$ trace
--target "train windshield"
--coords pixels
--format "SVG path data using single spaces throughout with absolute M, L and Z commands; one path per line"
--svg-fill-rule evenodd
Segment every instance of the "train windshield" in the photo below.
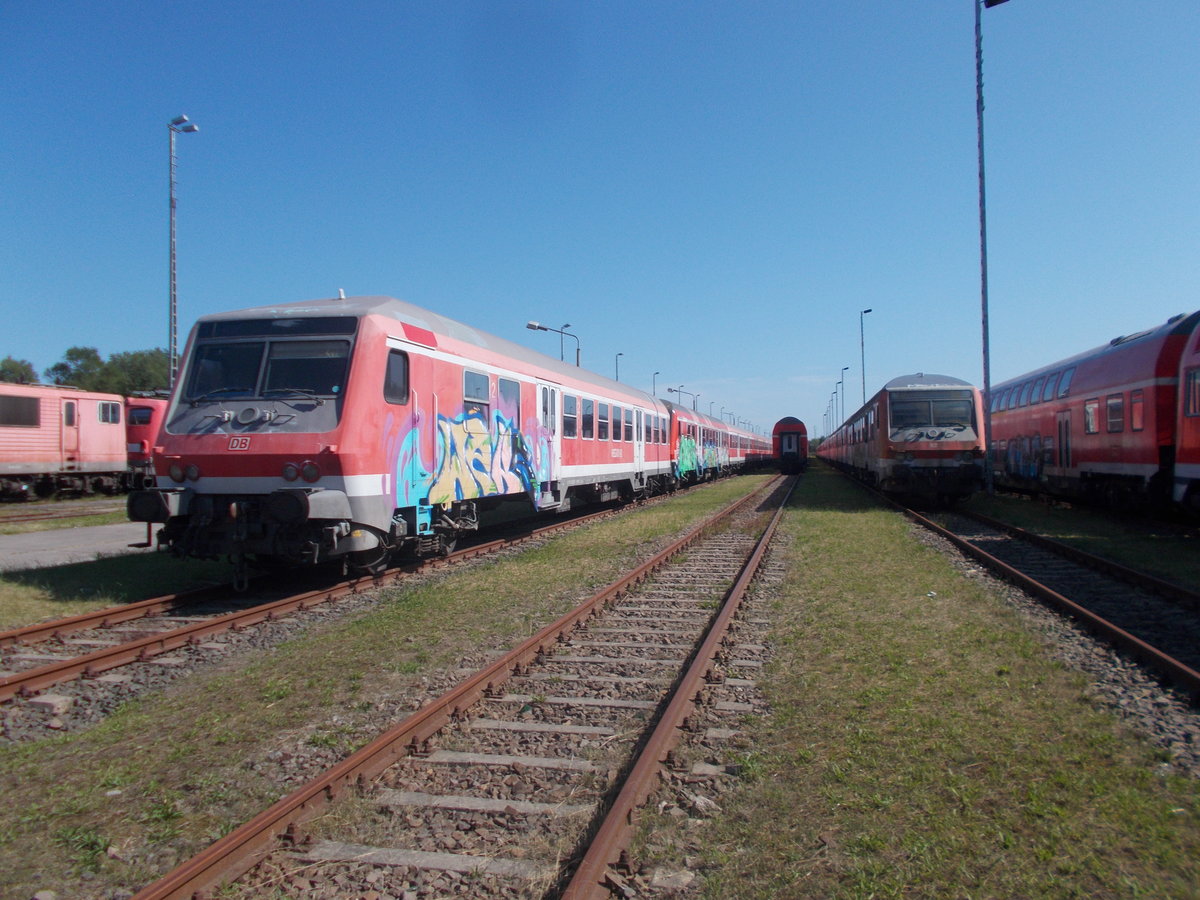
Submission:
M 973 397 L 970 390 L 891 392 L 890 400 L 891 428 L 896 429 L 909 428 L 963 426 L 975 428 Z
M 278 341 L 240 341 L 204 343 L 198 346 L 193 354 L 185 399 L 196 402 L 207 399 L 282 398 L 289 395 L 319 398 L 340 396 L 344 390 L 351 347 L 349 340 L 293 340 Z

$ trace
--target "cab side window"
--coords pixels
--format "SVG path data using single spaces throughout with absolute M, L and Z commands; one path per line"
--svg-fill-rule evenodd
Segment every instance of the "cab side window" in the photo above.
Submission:
M 384 398 L 387 403 L 402 405 L 407 404 L 409 399 L 409 363 L 408 354 L 403 351 L 394 349 L 389 351 L 384 384 Z

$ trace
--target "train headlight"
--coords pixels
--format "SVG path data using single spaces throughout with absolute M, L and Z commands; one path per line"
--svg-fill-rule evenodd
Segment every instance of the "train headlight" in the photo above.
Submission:
M 300 471 L 303 479 L 307 482 L 311 483 L 317 481 L 321 476 L 319 468 L 315 462 L 307 461 L 302 466 Z
M 294 464 L 288 463 L 283 466 L 282 472 L 282 476 L 285 481 L 292 482 L 300 477 L 300 469 Z
M 177 463 L 173 463 L 169 469 L 169 476 L 171 480 L 177 483 L 183 483 L 185 479 L 185 473 L 181 464 Z
M 190 464 L 185 469 L 184 474 L 187 480 L 192 481 L 197 481 L 200 477 L 200 470 L 196 464 Z
M 960 453 L 960 460 L 965 463 L 973 462 L 973 455 L 971 451 L 964 451 Z

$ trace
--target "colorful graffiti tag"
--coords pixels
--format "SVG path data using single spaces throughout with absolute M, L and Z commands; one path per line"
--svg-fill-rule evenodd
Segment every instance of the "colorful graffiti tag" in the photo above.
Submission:
M 495 411 L 487 418 L 476 408 L 455 417 L 437 416 L 436 462 L 431 466 L 422 459 L 419 446 L 420 429 L 413 427 L 404 438 L 397 457 L 397 500 L 400 505 L 414 505 L 423 501 L 431 505 L 443 505 L 457 501 L 507 494 L 529 493 L 541 479 L 539 469 L 549 467 L 546 441 L 533 443 L 512 420 Z

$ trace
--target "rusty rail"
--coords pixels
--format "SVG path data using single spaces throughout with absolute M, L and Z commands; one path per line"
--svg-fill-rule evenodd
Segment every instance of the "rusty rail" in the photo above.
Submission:
M 599 609 L 648 577 L 655 570 L 742 507 L 776 484 L 776 480 L 732 503 L 684 535 L 651 560 L 606 587 L 577 608 L 546 627 L 514 649 L 360 749 L 308 785 L 281 800 L 134 896 L 133 900 L 185 900 L 242 875 L 281 842 L 296 838 L 301 825 L 347 788 L 373 778 L 402 757 L 420 749 L 443 726 L 500 685 Z
M 619 866 L 632 838 L 636 812 L 656 789 L 660 772 L 670 752 L 681 739 L 681 730 L 699 702 L 702 687 L 710 678 L 714 661 L 765 554 L 796 483 L 794 476 L 787 492 L 726 596 L 702 643 L 597 832 L 562 896 L 562 900 L 605 900 L 612 896 L 609 872 Z

